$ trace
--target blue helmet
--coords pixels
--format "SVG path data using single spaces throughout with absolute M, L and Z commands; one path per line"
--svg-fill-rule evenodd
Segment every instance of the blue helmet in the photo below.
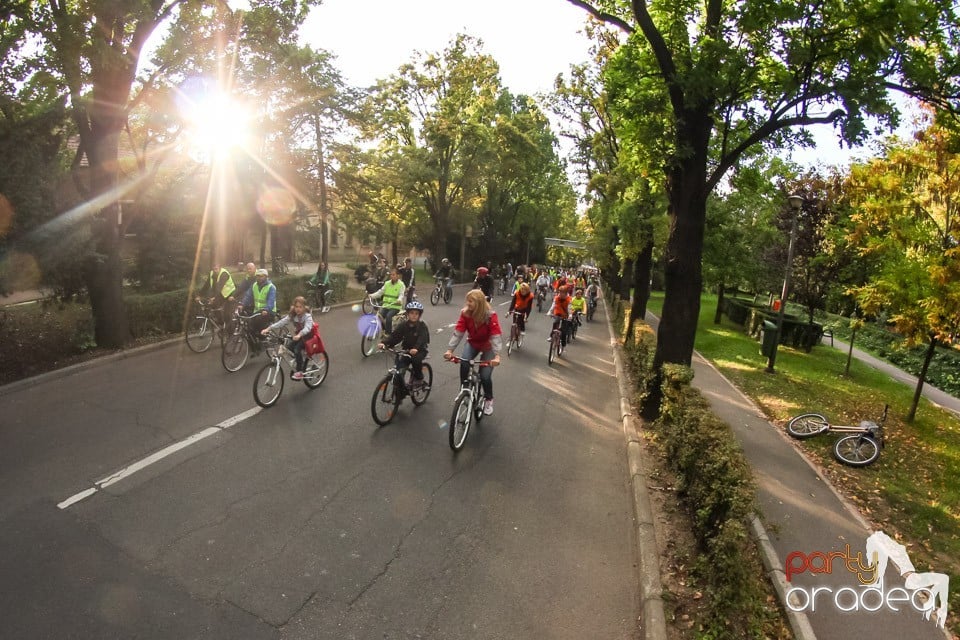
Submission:
M 408 311 L 413 310 L 417 310 L 422 314 L 424 310 L 423 304 L 417 300 L 412 300 L 406 304 L 405 309 Z

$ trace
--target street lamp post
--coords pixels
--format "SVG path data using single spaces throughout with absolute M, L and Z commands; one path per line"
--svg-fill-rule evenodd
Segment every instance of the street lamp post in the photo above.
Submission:
M 789 293 L 796 232 L 799 213 L 804 203 L 803 195 L 794 194 L 787 197 L 792 211 L 791 225 L 786 264 L 785 275 L 777 321 L 776 335 L 765 371 L 769 373 L 775 373 L 775 364 L 782 331 L 787 297 Z

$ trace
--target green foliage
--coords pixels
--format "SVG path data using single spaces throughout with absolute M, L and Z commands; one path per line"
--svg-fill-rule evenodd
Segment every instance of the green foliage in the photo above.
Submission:
M 752 473 L 729 427 L 714 416 L 705 400 L 690 386 L 693 376 L 692 368 L 668 364 L 663 367 L 664 395 L 661 416 L 656 425 L 671 465 L 678 478 L 678 494 L 693 514 L 695 535 L 704 552 L 699 558 L 695 568 L 699 579 L 704 581 L 711 605 L 708 618 L 702 623 L 709 638 L 762 638 L 769 614 L 765 598 L 767 586 L 754 543 L 748 533 L 747 522 L 757 511 Z
M 926 346 L 907 347 L 902 336 L 874 323 L 863 323 L 856 336 L 855 347 L 870 353 L 891 363 L 914 376 L 919 376 L 925 358 Z M 926 379 L 933 386 L 955 397 L 960 397 L 960 352 L 953 348 L 945 347 L 938 347 L 928 369 Z M 841 319 L 831 323 L 835 337 L 849 342 L 852 332 L 849 323 Z

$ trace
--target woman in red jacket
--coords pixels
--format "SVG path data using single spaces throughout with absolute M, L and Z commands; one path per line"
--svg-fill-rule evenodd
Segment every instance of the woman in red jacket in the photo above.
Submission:
M 465 306 L 461 311 L 447 350 L 443 356 L 445 360 L 451 360 L 454 351 L 466 333 L 468 342 L 464 347 L 461 355 L 460 372 L 461 384 L 466 381 L 469 373 L 468 361 L 480 354 L 481 361 L 489 361 L 491 366 L 480 367 L 479 371 L 485 399 L 483 409 L 484 415 L 491 415 L 493 411 L 493 402 L 492 367 L 500 365 L 499 353 L 502 346 L 501 328 L 496 313 L 492 311 L 483 291 L 474 289 L 467 293 Z

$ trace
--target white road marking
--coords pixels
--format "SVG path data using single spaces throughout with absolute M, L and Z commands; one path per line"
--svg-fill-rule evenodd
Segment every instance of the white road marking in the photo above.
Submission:
M 263 410 L 259 407 L 255 407 L 223 421 L 215 426 L 204 429 L 180 441 L 170 445 L 94 483 L 95 486 L 80 492 L 58 504 L 58 508 L 65 509 L 95 494 L 100 490 L 118 482 L 171 455 L 208 437 L 231 427 L 257 414 Z

